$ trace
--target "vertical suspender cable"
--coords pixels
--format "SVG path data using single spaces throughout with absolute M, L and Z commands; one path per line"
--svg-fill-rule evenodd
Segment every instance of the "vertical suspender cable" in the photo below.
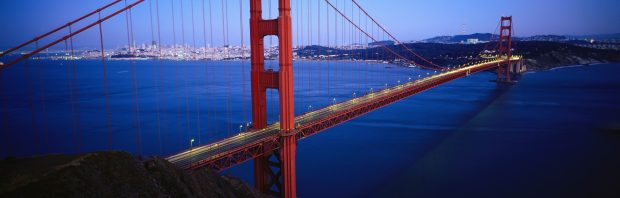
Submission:
M 361 68 L 362 62 L 360 61 L 361 57 L 361 52 L 359 48 L 360 42 L 359 38 L 360 38 L 359 34 L 355 34 L 361 32 L 361 30 L 357 30 L 352 28 L 353 40 L 354 44 L 355 54 L 354 58 L 358 69 L 356 69 L 358 84 L 357 89 L 356 87 L 356 92 L 360 92 L 363 86 L 362 75 L 362 66 Z M 352 5 L 352 10 L 351 12 L 353 18 L 355 14 L 353 6 Z M 359 25 L 361 26 L 360 19 L 359 14 L 357 20 Z M 356 97 L 362 94 L 360 94 L 353 96 Z
M 355 33 L 357 32 L 361 32 L 360 30 L 356 30 L 352 28 L 353 40 L 354 44 L 356 45 L 355 48 L 355 58 L 356 64 L 358 69 L 356 69 L 358 85 L 356 91 L 357 92 L 359 92 L 361 90 L 362 84 L 362 78 L 361 71 L 362 73 L 361 66 L 361 62 L 359 61 L 360 57 L 360 53 L 359 46 L 356 46 L 360 44 L 359 35 Z M 355 14 L 353 6 L 351 8 L 352 19 L 353 18 Z M 357 20 L 361 27 L 360 18 L 358 14 L 358 18 Z
M 364 43 L 366 43 L 363 45 L 364 49 L 364 59 L 366 64 L 365 65 L 365 71 L 366 89 L 370 88 L 371 84 L 370 83 L 369 75 L 370 69 L 371 69 L 369 64 L 368 63 L 368 52 L 369 54 L 368 47 L 368 37 L 365 37 Z M 369 18 L 365 17 L 365 31 L 368 31 L 368 19 Z M 360 31 L 360 39 L 362 35 L 361 35 L 362 33 Z M 369 91 L 368 89 L 367 91 Z
M 336 63 L 334 64 L 335 70 L 335 75 L 334 73 L 335 78 L 335 82 L 339 82 L 338 79 L 339 79 L 341 75 L 338 74 L 339 65 L 340 63 L 339 59 L 341 52 L 339 47 L 338 46 L 338 38 L 339 34 L 338 33 L 338 29 L 339 25 L 338 24 L 338 19 L 337 14 L 338 13 L 334 12 L 334 41 L 334 48 L 335 52 L 334 56 L 335 60 Z M 334 95 L 333 99 L 335 99 L 335 96 L 337 96 L 337 88 L 335 88 L 336 92 Z M 338 5 L 338 0 L 336 0 L 336 5 Z M 335 86 L 337 87 L 337 83 Z M 332 100 L 332 98 L 329 99 Z M 331 100 L 330 103 L 332 102 Z
M 190 109 L 189 100 L 189 90 L 187 68 L 187 64 L 182 65 L 182 71 L 183 81 L 184 85 L 183 86 L 185 97 L 185 112 L 187 128 L 186 129 L 186 141 L 190 141 L 191 138 L 192 140 L 191 133 Z M 188 51 L 188 47 L 185 40 L 185 32 L 184 11 L 183 0 L 180 0 L 181 18 L 181 35 L 183 51 L 183 58 L 185 59 L 189 56 Z
M 346 89 L 346 83 L 345 83 L 348 77 L 344 77 L 346 76 L 350 73 L 349 72 L 345 72 L 347 67 L 345 54 L 347 54 L 346 49 L 346 42 L 347 38 L 346 29 L 346 25 L 344 22 L 344 20 L 342 20 L 341 23 L 341 48 L 342 52 L 341 63 L 342 68 L 341 72 L 342 76 L 342 82 L 345 84 L 341 85 L 342 87 L 340 95 L 341 94 L 345 93 L 343 92 L 347 92 Z M 343 0 L 343 6 L 345 6 L 345 3 L 347 3 Z
M 381 86 L 381 82 L 379 82 L 381 66 L 380 63 L 381 58 L 379 48 L 381 48 L 377 45 L 380 43 L 375 43 L 375 45 L 373 51 L 375 52 L 373 55 L 375 60 L 374 65 L 375 70 L 374 74 L 375 78 L 374 81 L 376 84 L 378 90 Z M 376 37 L 375 27 L 376 26 L 372 25 L 371 29 L 373 33 L 372 37 Z
M 291 17 L 292 17 L 291 21 L 293 26 L 292 25 L 293 39 L 294 44 L 293 47 L 293 53 L 297 52 L 297 56 L 293 55 L 293 66 L 295 74 L 294 75 L 295 77 L 294 86 L 296 90 L 294 94 L 297 95 L 299 92 L 299 80 L 298 80 L 300 72 L 299 71 L 299 60 L 301 56 L 300 53 L 301 53 L 299 41 L 299 29 L 298 31 L 299 25 L 298 27 L 299 13 L 299 0 L 294 0 L 296 1 L 291 1 L 291 7 L 292 13 Z M 297 126 L 297 123 L 294 125 Z
M 228 78 L 229 78 L 228 82 L 229 90 L 228 88 L 229 108 L 229 126 L 231 131 L 232 131 L 236 128 L 233 128 L 234 125 L 232 124 L 233 120 L 233 114 L 232 105 L 233 107 L 232 100 L 232 72 L 230 69 L 230 65 L 232 64 L 229 60 L 228 64 L 228 74 L 229 72 Z M 231 49 L 230 44 L 230 38 L 229 23 L 228 6 L 228 2 L 230 1 L 225 1 L 225 10 L 226 16 L 225 20 L 226 20 L 225 26 L 226 34 L 226 42 L 228 47 L 227 54 L 227 59 L 230 60 L 231 59 L 230 52 Z
M 162 69 L 163 65 L 163 58 L 161 38 L 161 30 L 159 14 L 159 0 L 156 0 L 155 11 L 157 18 L 157 48 L 159 52 L 159 73 L 157 76 L 157 80 L 159 83 L 157 90 L 159 92 L 157 95 L 158 112 L 159 112 L 162 108 L 164 112 L 162 116 L 158 113 L 157 118 L 158 125 L 164 119 L 164 129 L 167 133 L 168 129 L 168 123 L 166 117 L 166 99 L 163 95 L 164 87 L 164 81 Z M 163 156 L 164 148 L 164 142 L 162 142 L 161 133 L 161 129 L 160 132 L 157 136 L 157 140 L 159 147 L 159 154 Z
M 125 12 L 126 26 L 127 30 L 128 48 L 128 53 L 131 54 L 132 54 L 132 48 L 131 37 L 131 33 L 129 19 L 129 12 L 127 9 Z M 127 5 L 127 0 L 124 1 L 125 5 L 126 7 Z
M 213 32 L 213 17 L 212 13 L 213 8 L 212 4 L 212 0 L 209 0 L 209 23 L 210 29 L 209 27 L 210 35 L 211 55 L 211 57 L 212 61 L 215 57 L 215 50 L 213 50 L 214 43 Z M 215 100 L 216 100 L 215 96 L 211 96 L 214 94 L 210 94 L 212 100 L 211 105 L 213 108 L 213 117 L 217 119 L 217 109 L 213 106 L 215 106 Z M 217 135 L 218 124 L 216 120 L 213 123 L 213 127 L 214 131 L 213 135 Z M 212 80 L 215 76 L 215 72 L 212 72 Z
M 209 84 L 209 66 L 207 58 L 207 21 L 205 11 L 205 0 L 202 0 L 202 35 L 204 44 L 203 55 L 202 59 L 203 58 L 205 62 L 205 89 Z M 207 125 L 206 129 L 207 133 L 211 128 L 210 129 L 211 119 L 211 115 L 209 111 L 209 104 L 207 104 Z M 198 138 L 199 140 L 198 139 L 199 143 L 200 143 L 200 138 Z M 200 136 L 202 136 L 202 131 L 201 134 Z M 208 134 L 204 134 L 207 135 L 208 138 Z
M 75 60 L 75 54 L 74 49 L 73 36 L 71 36 L 70 39 L 70 46 L 72 58 L 71 61 L 72 63 L 70 69 L 71 67 L 71 74 L 74 87 L 75 86 L 73 91 L 74 95 L 74 96 L 78 99 L 73 102 L 75 102 L 75 106 L 77 123 L 78 131 L 77 135 L 78 141 L 78 151 L 80 152 L 82 151 L 83 143 L 83 132 L 81 126 L 81 116 L 80 112 L 79 93 L 79 86 L 77 81 L 76 72 L 76 68 L 77 68 Z M 72 28 L 70 25 L 70 29 Z
M 187 48 L 185 40 L 185 32 L 184 27 L 185 29 L 184 22 L 184 11 L 183 0 L 179 0 L 180 4 L 181 16 L 181 43 L 184 55 L 188 54 L 187 53 Z
M 35 150 L 34 153 L 36 153 L 40 152 L 40 148 L 37 124 L 37 116 L 35 107 L 34 102 L 33 84 L 32 73 L 31 69 L 32 65 L 27 61 L 25 61 L 25 65 L 24 78 L 26 80 L 28 88 L 27 87 L 28 97 L 28 107 L 30 111 L 30 117 L 32 133 L 32 137 L 34 145 L 33 148 Z
M 141 122 L 140 113 L 139 98 L 137 76 L 137 67 L 135 61 L 130 61 L 130 74 L 131 78 L 132 90 L 134 97 L 135 115 L 136 137 L 136 142 L 137 154 L 140 155 L 142 154 L 141 129 Z M 132 9 L 130 8 L 125 12 L 128 12 L 127 19 L 129 29 L 128 29 L 130 45 L 133 45 L 134 49 L 136 47 L 135 44 L 133 29 L 133 24 Z
M 307 18 L 308 26 L 308 46 L 312 47 L 313 46 L 312 33 L 312 16 L 311 1 L 308 1 L 308 20 Z M 312 78 L 313 69 L 312 62 L 309 62 L 308 65 L 307 76 L 308 74 L 307 81 L 308 79 L 307 89 L 309 94 L 313 93 L 312 92 L 312 88 L 311 84 Z M 308 104 L 304 107 L 310 106 L 313 101 L 310 99 L 307 100 Z M 312 60 L 314 53 L 313 51 L 311 55 L 310 53 L 309 61 L 313 61 Z
M 320 61 L 316 64 L 318 65 L 317 70 L 318 68 L 317 82 L 318 86 L 317 89 L 323 89 L 322 84 L 323 79 L 322 78 L 322 72 L 323 68 L 319 66 L 323 63 L 321 56 L 322 55 L 321 50 L 321 45 L 322 47 L 321 40 L 321 1 L 317 1 L 317 23 L 318 21 L 317 28 L 317 39 L 318 57 L 318 61 Z M 320 103 L 321 102 L 319 97 L 317 97 L 315 104 L 318 108 Z
M 49 139 L 49 132 L 48 117 L 46 105 L 46 96 L 45 83 L 42 76 L 43 76 L 41 67 L 37 67 L 39 84 L 39 88 L 38 92 L 40 95 L 41 108 L 41 112 L 43 119 L 41 124 L 43 129 L 43 139 L 42 146 L 44 153 L 49 153 L 50 151 L 48 137 Z M 36 44 L 36 48 L 39 48 L 39 44 L 37 39 Z
M 209 83 L 208 84 L 209 74 L 208 69 L 207 48 L 207 44 L 206 27 L 206 23 L 205 4 L 205 0 L 202 0 L 202 7 L 201 5 L 202 10 L 203 30 L 203 39 L 204 45 L 203 54 L 203 58 L 205 62 L 205 87 L 208 87 Z M 210 111 L 209 104 L 207 104 L 207 112 L 206 125 L 206 129 L 207 133 L 210 129 Z M 199 144 L 201 144 L 201 140 L 199 137 Z M 199 133 L 203 133 L 200 130 Z
M 300 48 L 300 52 L 304 55 L 306 55 L 307 50 L 306 50 L 304 34 L 305 30 L 304 31 L 305 26 L 304 15 L 302 7 L 303 7 L 303 0 L 298 1 L 298 16 L 299 14 L 298 23 L 298 31 L 300 42 L 301 47 Z M 307 72 L 304 72 L 307 66 L 307 58 L 308 57 L 304 56 L 303 64 L 300 63 L 300 66 L 298 70 L 300 73 L 298 83 L 299 84 L 298 88 L 302 94 L 306 94 L 304 93 L 305 85 L 304 76 L 305 76 Z M 306 97 L 301 97 L 300 102 L 301 106 L 305 106 Z
M 349 47 L 350 45 L 350 36 L 351 36 L 348 23 L 344 23 L 345 25 L 345 27 L 343 29 L 343 35 L 344 33 L 343 40 L 344 38 L 343 46 L 347 53 L 347 57 L 345 61 L 345 62 L 350 69 L 349 75 L 352 75 L 354 67 L 352 65 L 350 61 L 351 52 Z M 343 7 L 342 9 L 344 13 L 345 16 L 347 13 L 346 1 L 343 1 Z M 349 94 L 350 90 L 349 89 L 345 89 L 346 91 L 345 96 Z M 351 80 L 354 81 L 354 80 L 353 76 L 350 76 Z
M 294 82 L 298 93 L 302 93 L 301 89 L 300 88 L 300 84 L 301 72 L 300 74 L 301 68 L 301 53 L 302 53 L 300 41 L 301 34 L 300 29 L 300 16 L 301 12 L 300 7 L 300 0 L 296 0 L 295 3 L 295 7 L 296 9 L 294 13 L 296 23 L 295 24 L 295 34 L 297 53 L 297 59 L 294 64 L 293 66 L 296 73 L 296 78 Z
M 109 108 L 109 97 L 108 93 L 107 72 L 107 66 L 105 60 L 104 42 L 103 37 L 103 30 L 102 25 L 100 22 L 99 27 L 100 46 L 101 48 L 101 58 L 103 69 L 103 73 L 104 89 L 103 91 L 105 99 L 106 117 L 106 124 L 108 131 L 108 150 L 112 150 L 113 149 L 112 142 L 112 137 L 111 120 L 111 116 Z M 99 11 L 98 15 L 100 21 L 101 19 L 101 13 Z
M 227 97 L 226 114 L 227 125 L 227 130 L 231 135 L 232 131 L 232 118 L 231 120 L 232 114 L 231 109 L 232 103 L 232 99 L 230 95 L 231 93 L 231 82 L 232 78 L 230 68 L 230 64 L 228 61 L 230 57 L 229 54 L 230 49 L 228 37 L 228 19 L 227 0 L 222 1 L 222 13 L 223 17 L 222 18 L 223 22 L 222 24 L 223 38 L 225 49 L 226 56 L 225 54 L 226 81 L 227 91 L 226 90 Z
M 194 50 L 195 50 L 196 46 L 195 29 L 195 23 L 194 6 L 194 0 L 190 0 L 191 17 L 192 27 L 192 42 Z M 194 59 L 195 58 L 192 52 L 192 59 Z
M 74 63 L 74 58 L 72 40 L 72 36 L 70 39 L 70 50 L 71 50 L 68 54 L 69 56 L 67 60 L 68 62 L 67 67 L 69 87 L 70 99 L 71 106 L 72 112 L 72 118 L 74 127 L 73 136 L 74 145 L 77 153 L 78 151 L 79 153 L 79 145 L 78 138 L 79 130 L 80 130 L 78 118 L 76 118 L 76 107 L 74 99 L 74 94 L 75 96 L 73 84 L 74 82 L 72 79 L 72 66 Z M 71 35 L 72 33 L 72 26 L 69 26 L 69 31 Z M 67 44 L 66 47 L 67 49 Z
M 357 55 L 357 50 L 356 50 L 354 45 L 356 41 L 355 35 L 355 31 L 352 26 L 351 24 L 350 26 L 350 47 L 352 56 L 350 56 L 351 61 L 353 61 L 354 70 L 354 81 L 355 85 L 353 88 L 353 93 L 354 93 L 358 90 L 360 86 L 359 75 L 359 63 L 356 59 Z M 351 4 L 351 11 L 350 15 L 352 20 L 355 21 L 355 16 L 353 7 Z M 355 97 L 355 94 L 353 94 L 353 97 Z
M 194 84 L 195 84 L 196 106 L 196 128 L 198 143 L 198 145 L 201 145 L 201 128 L 200 107 L 200 83 L 199 78 L 197 78 Z M 192 60 L 195 60 L 199 57 L 196 57 L 197 47 L 196 42 L 195 29 L 195 25 L 194 4 L 194 0 L 190 0 L 190 4 L 192 21 L 192 36 L 193 48 L 191 52 L 191 56 Z
M 384 58 L 388 65 L 390 62 L 389 63 L 390 58 L 390 55 L 385 53 L 385 52 L 389 46 L 387 46 L 387 43 L 389 42 L 384 42 L 382 45 L 386 46 L 386 48 L 384 48 Z M 388 84 L 387 80 L 386 71 L 387 73 L 386 69 L 383 69 L 382 75 L 383 73 L 382 79 L 385 79 L 386 83 L 385 81 L 384 83 Z M 386 41 L 385 38 L 385 33 L 382 32 L 381 41 Z M 386 87 L 384 88 L 387 88 L 387 84 Z
M 156 5 L 157 29 L 158 41 L 154 44 L 155 40 L 153 16 L 152 0 L 149 3 L 149 11 L 151 30 L 151 39 L 152 37 L 151 50 L 155 47 L 158 51 L 158 66 L 157 83 L 159 83 L 157 86 L 156 114 L 157 124 L 157 142 L 159 149 L 159 154 L 162 155 L 163 153 L 163 148 L 161 138 L 161 103 L 161 94 L 162 86 L 161 88 L 162 74 L 162 57 L 160 33 L 159 20 L 159 0 L 157 0 Z
M 3 125 L 2 130 L 3 136 L 3 140 L 4 140 L 3 144 L 6 148 L 4 149 L 7 153 L 7 155 L 12 155 L 14 146 L 12 146 L 13 141 L 11 141 L 11 133 L 12 131 L 9 125 L 11 123 L 9 119 L 9 110 L 8 99 L 6 95 L 5 94 L 4 95 L 5 91 L 4 85 L 6 85 L 3 80 L 4 72 L 4 70 L 0 69 L 0 101 L 2 101 L 2 105 L 3 107 L 1 111 L 2 111 L 3 117 L 2 121 Z
M 163 156 L 163 145 L 161 133 L 161 123 L 163 119 L 164 125 L 164 129 L 167 131 L 166 113 L 165 108 L 166 104 L 165 99 L 165 94 L 162 98 L 164 86 L 164 81 L 162 69 L 163 65 L 163 55 L 162 51 L 161 32 L 160 20 L 159 7 L 159 0 L 156 0 L 156 13 L 157 29 L 157 33 L 158 39 L 156 47 L 157 47 L 159 56 L 158 60 L 159 64 L 158 71 L 158 83 L 159 83 L 157 91 L 158 92 L 157 107 L 158 132 L 158 138 L 157 138 L 159 149 L 159 154 Z M 164 113 L 161 113 L 163 108 Z
M 330 38 L 330 25 L 329 10 L 326 4 L 326 29 L 327 49 L 330 50 L 331 48 L 331 52 L 327 51 L 326 55 L 327 63 L 327 95 L 328 99 L 331 98 L 331 72 L 331 53 L 334 50 L 331 45 Z M 329 106 L 329 103 L 327 103 L 327 106 Z
M 173 40 L 173 57 L 178 60 L 178 52 L 176 40 L 176 26 L 175 11 L 174 0 L 172 0 L 171 3 L 172 26 Z M 180 101 L 177 100 L 177 116 L 176 120 L 177 126 L 177 130 L 178 130 L 182 129 L 182 111 Z M 175 74 L 175 87 L 178 91 L 180 89 L 179 86 L 180 80 L 179 69 L 174 68 Z M 176 134 L 178 138 L 178 149 L 183 149 L 183 140 L 182 136 L 179 132 L 178 134 Z M 183 49 L 182 47 L 181 45 L 181 49 Z
M 176 29 L 175 16 L 174 1 L 171 1 L 171 6 L 172 24 L 173 42 L 173 46 L 174 54 L 172 55 L 176 56 Z
M 312 1 L 308 1 L 308 45 L 311 47 L 315 47 L 314 40 L 313 41 L 314 31 L 313 29 L 314 25 L 314 21 L 312 17 Z M 308 70 L 308 89 L 309 93 L 312 93 L 312 88 L 313 90 L 312 84 L 312 80 L 313 74 L 316 68 L 315 63 L 316 65 L 316 60 L 314 60 L 315 53 L 314 49 L 312 52 L 312 56 L 310 58 L 310 64 L 307 64 L 311 67 Z M 309 99 L 308 102 L 308 106 L 312 106 L 312 104 L 314 101 L 313 99 Z M 307 107 L 306 110 L 308 109 Z
M 239 0 L 240 19 L 240 25 L 241 37 L 240 35 L 241 43 L 241 57 L 242 79 L 243 111 L 243 123 L 244 125 L 248 123 L 247 114 L 247 106 L 246 79 L 246 73 L 245 68 L 246 64 L 245 59 L 246 59 L 245 54 L 244 35 L 243 10 L 243 1 Z M 247 125 L 245 126 L 241 125 L 243 126 L 241 127 L 247 127 Z
M 231 93 L 231 74 L 229 66 L 231 65 L 227 62 L 230 57 L 229 51 L 228 32 L 228 24 L 227 1 L 223 0 L 221 2 L 222 22 L 222 26 L 223 40 L 225 51 L 225 60 L 226 64 L 225 68 L 227 88 L 226 91 L 227 93 L 226 108 L 227 126 L 226 124 L 227 131 L 227 135 L 230 135 L 232 131 L 232 119 L 231 104 L 232 100 Z
M 75 110 L 73 102 L 72 84 L 70 74 L 70 53 L 68 47 L 68 40 L 64 40 L 65 50 L 64 55 L 65 63 L 67 66 L 67 89 L 69 93 L 69 97 L 70 101 L 69 100 L 71 111 L 71 120 L 72 120 L 71 124 L 72 128 L 71 137 L 73 144 L 73 146 L 76 146 L 77 144 L 75 137 L 75 135 L 77 130 L 75 116 Z

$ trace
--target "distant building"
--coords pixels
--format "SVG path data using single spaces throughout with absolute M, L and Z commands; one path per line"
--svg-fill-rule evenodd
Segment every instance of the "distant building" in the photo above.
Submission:
M 466 44 L 476 44 L 480 43 L 479 39 L 477 38 L 469 38 L 468 40 L 467 38 Z
M 385 40 L 387 41 L 380 41 L 374 42 L 367 44 L 371 47 L 386 46 L 394 45 L 395 43 L 396 42 L 389 40 Z

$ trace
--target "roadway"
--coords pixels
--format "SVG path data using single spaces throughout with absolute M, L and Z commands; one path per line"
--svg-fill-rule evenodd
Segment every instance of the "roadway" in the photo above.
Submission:
M 496 67 L 501 60 L 489 60 L 445 71 L 437 74 L 413 81 L 410 81 L 396 86 L 372 92 L 350 100 L 337 103 L 327 107 L 306 113 L 295 118 L 296 128 L 301 128 L 331 117 L 346 113 L 348 110 L 358 108 L 388 97 L 392 95 L 401 93 L 405 90 L 410 90 L 422 87 L 426 89 L 436 86 L 457 78 L 481 71 Z M 182 168 L 187 169 L 197 168 L 208 165 L 222 159 L 238 153 L 252 145 L 260 145 L 264 142 L 272 141 L 280 136 L 279 123 L 274 123 L 261 130 L 252 130 L 247 132 L 243 132 L 219 141 L 195 147 L 166 158 L 170 162 Z M 245 156 L 243 161 L 251 159 L 253 156 Z M 518 60 L 520 57 L 513 57 L 512 60 Z M 224 169 L 229 167 L 218 167 L 217 169 Z M 308 136 L 297 136 L 301 139 Z M 237 164 L 242 162 L 234 162 Z

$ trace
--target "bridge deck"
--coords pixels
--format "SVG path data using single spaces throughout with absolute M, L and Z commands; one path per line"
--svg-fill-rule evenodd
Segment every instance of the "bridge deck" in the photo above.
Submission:
M 492 60 L 486 62 L 456 69 L 443 73 L 399 85 L 352 99 L 304 114 L 295 118 L 296 130 L 294 134 L 298 140 L 305 138 L 314 134 L 392 103 L 450 81 L 475 73 L 496 67 L 501 60 Z M 203 167 L 208 167 L 217 170 L 223 170 L 277 149 L 280 144 L 278 140 L 280 136 L 279 124 L 275 123 L 261 130 L 255 130 L 238 134 L 220 141 L 196 147 L 166 158 L 171 162 L 184 169 L 193 169 Z M 518 57 L 513 57 L 512 60 L 518 60 Z

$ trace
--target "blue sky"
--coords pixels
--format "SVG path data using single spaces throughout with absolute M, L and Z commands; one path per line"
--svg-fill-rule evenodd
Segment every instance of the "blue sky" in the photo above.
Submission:
M 501 15 L 510 15 L 514 17 L 516 36 L 526 36 L 542 34 L 570 34 L 574 35 L 616 33 L 620 32 L 620 14 L 617 10 L 620 6 L 620 1 L 616 0 L 483 0 L 476 1 L 467 0 L 357 0 L 361 5 L 401 40 L 418 40 L 439 35 L 451 35 L 463 33 L 493 32 Z M 3 48 L 16 45 L 37 35 L 50 30 L 112 1 L 113 0 L 19 0 L 19 1 L 0 1 L 0 28 L 0 44 Z M 175 39 L 178 44 L 184 39 L 187 44 L 192 45 L 194 37 L 198 46 L 204 45 L 202 0 L 175 0 Z M 228 3 L 229 39 L 230 44 L 239 44 L 241 39 L 240 22 L 243 21 L 245 43 L 248 39 L 249 0 L 243 0 L 243 18 L 240 20 L 239 0 L 223 0 Z M 152 39 L 149 8 L 156 14 L 156 0 L 147 0 L 133 10 L 134 35 L 137 43 L 148 43 Z M 124 13 L 103 24 L 106 48 L 122 46 L 127 43 L 127 33 Z M 213 9 L 210 13 L 206 5 L 205 17 L 207 26 L 207 36 L 209 39 L 209 12 L 213 17 L 213 26 L 214 46 L 223 44 L 221 0 L 211 0 Z M 172 44 L 172 7 L 171 0 L 159 0 L 162 43 Z M 327 9 L 324 0 L 292 0 L 293 12 L 297 13 L 297 2 L 301 2 L 303 19 L 307 20 L 307 10 L 312 10 L 314 33 L 318 27 L 316 20 L 318 13 L 317 6 L 321 6 L 322 18 Z M 98 46 L 98 29 L 92 29 L 74 39 L 77 46 Z M 342 7 L 346 7 L 350 15 L 351 4 L 349 0 L 330 0 Z M 322 19 L 322 40 L 326 43 L 326 17 Z M 296 35 L 307 42 L 307 33 Z M 194 32 L 192 35 L 192 7 L 194 12 Z M 272 0 L 274 16 L 277 1 Z M 319 34 L 313 33 L 315 44 Z M 263 0 L 264 6 L 268 8 L 268 0 Z M 335 14 L 330 9 L 330 21 Z M 185 20 L 181 21 L 181 10 Z M 97 19 L 90 17 L 89 23 Z M 296 18 L 292 29 L 296 29 Z M 112 8 L 117 10 L 120 5 Z M 307 27 L 307 22 L 301 26 Z M 180 29 L 182 21 L 184 28 Z M 131 3 L 135 0 L 126 0 Z M 208 4 L 209 0 L 203 0 Z M 101 14 L 109 14 L 109 11 Z

